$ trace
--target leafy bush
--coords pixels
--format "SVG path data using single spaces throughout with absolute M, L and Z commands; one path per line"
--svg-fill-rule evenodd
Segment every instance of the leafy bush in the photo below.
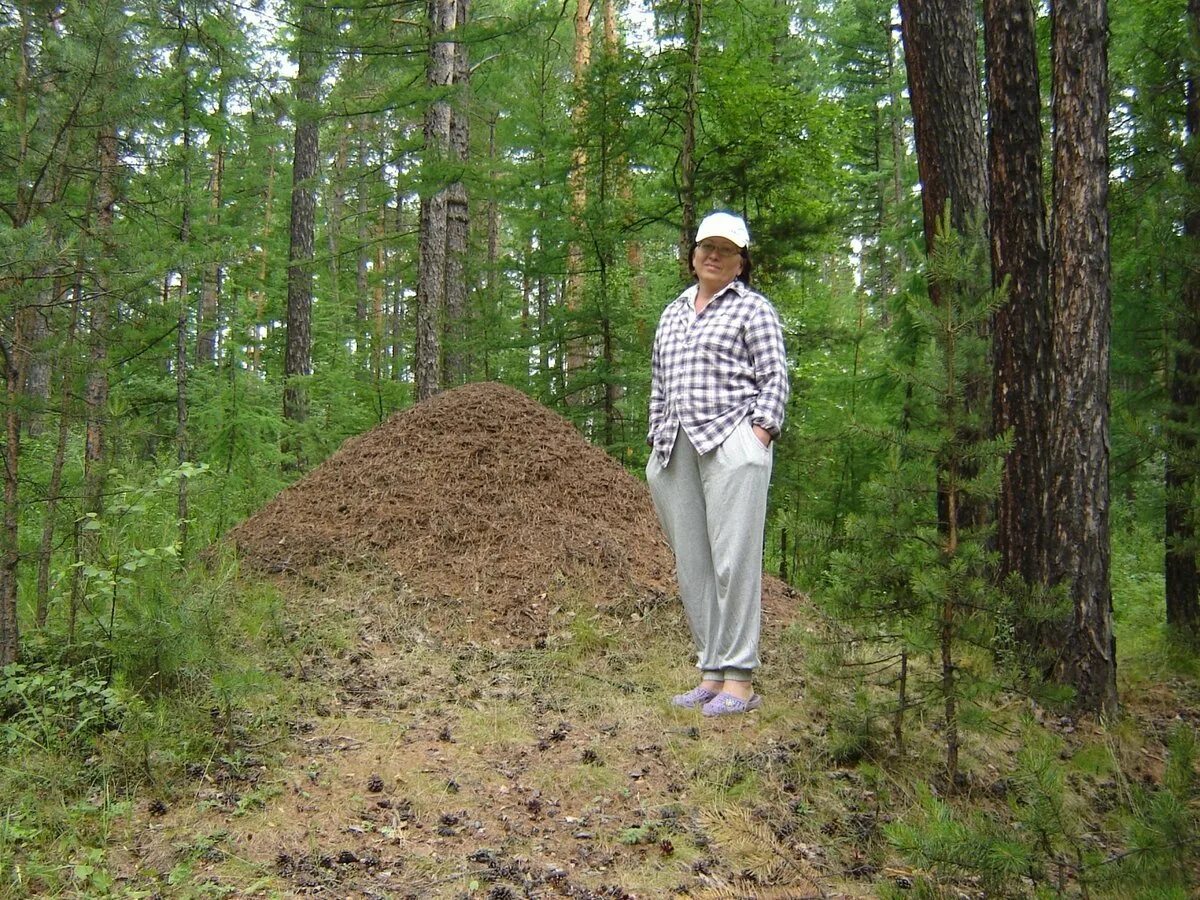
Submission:
M 101 675 L 95 666 L 58 667 L 53 665 L 31 666 L 15 663 L 0 669 L 0 725 L 3 729 L 2 745 L 9 748 L 29 742 L 44 750 L 80 745 L 93 736 L 117 725 L 123 716 L 124 706 L 116 691 Z

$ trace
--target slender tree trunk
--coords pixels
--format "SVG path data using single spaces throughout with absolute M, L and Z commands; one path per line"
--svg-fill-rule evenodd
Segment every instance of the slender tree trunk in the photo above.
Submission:
M 456 40 L 453 45 L 453 81 L 455 85 L 456 102 L 451 111 L 449 142 L 450 158 L 455 168 L 455 179 L 447 189 L 447 204 L 445 306 L 445 342 L 443 384 L 458 385 L 467 381 L 470 366 L 466 343 L 469 305 L 466 263 L 470 223 L 468 192 L 464 180 L 464 173 L 469 157 L 469 131 L 468 94 L 470 70 L 468 47 L 464 40 Z M 455 7 L 455 30 L 460 33 L 466 29 L 469 12 L 469 0 L 457 0 Z
M 1188 193 L 1184 225 L 1187 273 L 1182 282 L 1180 303 L 1176 319 L 1169 387 L 1170 403 L 1167 426 L 1165 538 L 1166 548 L 1166 619 L 1170 629 L 1193 640 L 1200 638 L 1200 541 L 1197 531 L 1197 507 L 1200 503 L 1200 277 L 1196 277 L 1200 262 L 1200 65 L 1193 56 L 1187 60 L 1186 117 L 1184 168 Z M 1194 49 L 1200 37 L 1200 0 L 1188 0 L 1188 16 Z
M 197 334 L 197 361 L 202 364 L 217 364 L 219 349 L 220 300 L 223 276 L 222 264 L 218 261 L 213 261 L 206 266 L 201 287 Z M 212 166 L 208 184 L 209 204 L 208 218 L 210 230 L 219 232 L 222 213 L 225 152 L 224 136 L 219 136 L 214 152 Z M 219 90 L 217 114 L 218 121 L 224 125 L 227 108 L 227 88 L 223 78 Z
M 110 124 L 102 127 L 98 137 L 99 166 L 96 224 L 101 246 L 95 279 L 95 289 L 91 299 L 88 339 L 89 343 L 89 366 L 85 389 L 85 477 L 83 510 L 85 514 L 96 516 L 101 513 L 105 472 L 104 460 L 109 383 L 108 376 L 108 335 L 111 283 L 110 271 L 116 248 L 113 233 L 119 160 L 116 129 Z M 85 540 L 84 558 L 90 557 L 90 540 Z
M 370 292 L 368 275 L 370 256 L 368 242 L 370 231 L 370 221 L 368 182 L 364 175 L 368 168 L 368 147 L 367 136 L 371 120 L 365 117 L 359 122 L 357 138 L 356 159 L 358 174 L 356 181 L 356 234 L 358 246 L 356 256 L 355 288 L 357 333 L 360 343 L 365 340 L 367 323 L 369 319 Z M 382 340 L 383 335 L 376 335 L 377 340 Z
M 887 76 L 890 87 L 889 118 L 891 142 L 892 182 L 890 200 L 891 216 L 888 223 L 894 227 L 899 225 L 905 206 L 905 191 L 903 174 L 906 157 L 905 128 L 905 118 L 902 112 L 901 79 L 897 76 L 895 54 L 892 37 L 895 27 L 890 9 L 886 21 L 888 44 Z M 905 241 L 899 239 L 896 243 L 895 270 L 898 276 L 908 270 L 908 261 Z M 892 283 L 900 281 L 897 276 Z
M 486 308 L 483 312 L 484 320 L 490 322 L 494 320 L 500 305 L 499 222 L 499 206 L 494 189 L 489 188 L 486 210 L 487 245 L 486 288 Z M 522 269 L 522 308 L 520 338 L 522 346 L 528 346 L 529 336 L 529 294 L 528 259 Z M 489 180 L 492 185 L 498 180 L 497 164 L 498 156 L 496 137 L 497 113 L 493 113 L 488 120 L 488 152 L 491 171 Z M 484 334 L 485 355 L 483 362 L 483 374 L 485 379 L 491 379 L 490 364 L 491 335 L 490 330 Z
M 311 316 L 312 312 L 316 182 L 319 148 L 318 88 L 320 80 L 319 62 L 314 48 L 317 8 L 305 3 L 301 16 L 302 32 L 298 40 L 298 64 L 294 85 L 296 108 L 287 304 L 287 332 L 285 362 L 284 417 L 293 422 L 302 422 L 308 417 L 308 390 L 305 381 L 312 373 Z M 303 464 L 297 447 L 295 453 L 298 463 Z
M 696 152 L 700 82 L 700 71 L 703 25 L 703 0 L 687 0 L 687 16 L 685 25 L 689 55 L 684 101 L 682 142 L 680 160 L 680 195 L 682 218 L 679 239 L 679 258 L 682 279 L 686 282 L 691 280 L 689 263 L 693 241 L 697 226 L 696 169 Z
M 260 329 L 264 326 L 266 303 L 269 251 L 274 206 L 276 167 L 276 151 L 272 146 L 268 151 L 266 192 L 263 209 L 262 236 L 261 246 L 256 250 L 259 263 L 256 282 L 250 296 L 254 310 L 254 316 L 247 339 L 250 346 L 249 368 L 256 372 L 263 372 L 262 347 L 263 342 Z
M 388 337 L 385 325 L 386 299 L 385 256 L 383 238 L 387 226 L 386 217 L 386 209 L 380 209 L 378 219 L 374 264 L 375 282 L 371 291 L 372 323 L 372 331 L 370 343 L 370 357 L 372 381 L 376 397 L 381 396 L 381 387 L 384 380 L 383 361 L 385 347 Z
M 1112 628 L 1112 597 L 1109 579 L 1109 461 L 1110 247 L 1107 203 L 1109 171 L 1107 136 L 1108 112 L 1107 50 L 1108 28 L 1106 0 L 1059 0 L 1052 12 L 1053 116 L 1053 210 L 1051 285 L 1055 304 L 1052 315 L 1054 375 L 1051 433 L 1052 476 L 1049 489 L 1052 508 L 1050 582 L 1065 584 L 1073 612 L 1050 639 L 1050 648 L 1059 654 L 1054 667 L 1056 677 L 1075 688 L 1078 707 L 1095 712 L 1114 712 L 1117 706 L 1115 641 Z
M 183 261 L 179 273 L 179 297 L 177 318 L 175 367 L 176 385 L 176 429 L 175 438 L 177 463 L 181 468 L 188 458 L 187 433 L 188 409 L 187 399 L 188 383 L 188 367 L 187 344 L 190 303 L 189 284 L 191 229 L 192 138 L 190 116 L 191 91 L 189 63 L 188 25 L 181 4 L 177 13 L 181 37 L 178 54 L 178 67 L 183 76 L 181 102 L 182 132 L 182 203 L 180 233 L 180 243 Z M 177 486 L 177 511 L 179 542 L 182 555 L 186 558 L 188 547 L 188 531 L 189 523 L 187 478 L 180 474 Z
M 5 444 L 3 457 L 5 465 L 3 530 L 0 536 L 0 667 L 15 662 L 19 659 L 19 630 L 17 610 L 17 583 L 20 554 L 19 539 L 19 472 L 21 427 L 19 402 L 24 368 L 28 362 L 28 350 L 22 330 L 23 317 L 19 312 L 13 316 L 14 327 L 11 343 L 0 345 L 3 356 L 6 389 Z
M 420 266 L 418 292 L 416 354 L 416 383 L 418 400 L 427 399 L 441 390 L 441 335 L 442 301 L 444 297 L 446 230 L 446 197 L 444 191 L 439 191 L 431 197 L 422 199 L 420 207 Z
M 575 389 L 587 366 L 588 352 L 586 339 L 579 335 L 585 287 L 583 240 L 587 230 L 587 212 L 588 198 L 587 173 L 589 161 L 588 144 L 588 86 L 591 68 L 593 0 L 577 0 L 574 21 L 574 38 L 573 77 L 574 97 L 571 115 L 573 126 L 573 143 L 571 163 L 568 179 L 572 228 L 572 238 L 568 245 L 566 286 L 563 300 L 568 312 L 566 352 L 566 371 L 565 400 L 568 405 L 583 405 L 586 399 Z
M 35 623 L 39 629 L 45 626 L 48 617 L 49 603 L 49 583 L 57 509 L 61 499 L 62 479 L 71 419 L 71 386 L 73 382 L 73 367 L 69 362 L 73 357 L 78 323 L 79 289 L 77 284 L 73 296 L 66 339 L 60 349 L 60 409 L 55 450 L 47 492 L 43 526 L 39 547 L 35 609 Z
M 1001 578 L 1013 572 L 1031 585 L 1045 582 L 1048 462 L 1044 428 L 1049 416 L 1050 327 L 1049 256 L 1042 162 L 1041 103 L 1033 0 L 985 0 L 985 36 L 988 62 L 990 213 L 991 255 L 994 285 L 1007 287 L 1007 302 L 993 316 L 993 432 L 998 435 L 1011 431 L 1012 445 L 1004 466 L 996 516 Z M 1036 637 L 1026 634 L 1026 641 L 1036 646 Z
M 449 191 L 443 186 L 443 176 L 439 173 L 435 177 L 436 189 L 426 186 L 430 194 L 421 198 L 420 210 L 415 371 L 418 400 L 428 399 L 442 389 L 443 361 L 442 331 L 445 314 L 446 291 Z M 455 67 L 454 42 L 447 37 L 454 29 L 457 18 L 456 0 L 428 0 L 429 48 L 426 82 L 435 96 L 425 112 L 424 133 L 424 162 L 427 178 L 438 168 L 446 165 L 449 156 L 452 124 L 452 110 L 446 94 L 453 82 Z
M 341 257 L 342 245 L 341 238 L 346 202 L 346 184 L 349 161 L 349 130 L 344 123 L 340 123 L 328 188 L 328 209 L 326 234 L 329 255 L 330 301 L 336 309 L 341 307 Z M 363 348 L 357 345 L 356 352 L 362 354 Z

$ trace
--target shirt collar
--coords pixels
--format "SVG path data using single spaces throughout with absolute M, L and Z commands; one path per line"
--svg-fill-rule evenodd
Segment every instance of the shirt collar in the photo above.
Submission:
M 710 308 L 723 299 L 730 290 L 736 293 L 739 297 L 744 296 L 748 288 L 740 279 L 735 279 L 719 291 L 714 296 L 706 308 Z M 698 288 L 698 284 L 694 284 L 689 287 L 674 301 L 682 306 L 693 305 Z

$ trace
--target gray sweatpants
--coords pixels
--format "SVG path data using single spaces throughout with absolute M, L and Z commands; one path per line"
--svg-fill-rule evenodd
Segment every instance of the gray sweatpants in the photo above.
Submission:
M 679 589 L 697 651 L 697 665 L 704 679 L 748 681 L 760 661 L 758 651 L 761 618 L 761 578 L 766 504 L 774 448 L 763 447 L 746 418 L 717 449 L 699 456 L 683 429 L 679 430 L 668 464 L 664 467 L 653 453 L 647 468 L 647 479 L 660 522 L 675 555 Z

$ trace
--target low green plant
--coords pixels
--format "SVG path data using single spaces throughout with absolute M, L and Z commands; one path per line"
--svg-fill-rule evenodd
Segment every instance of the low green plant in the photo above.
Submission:
M 1097 874 L 1099 883 L 1118 892 L 1129 891 L 1146 898 L 1195 897 L 1200 889 L 1200 779 L 1195 772 L 1198 752 L 1196 731 L 1183 721 L 1172 728 L 1167 745 L 1167 763 L 1161 786 L 1151 789 L 1140 787 L 1132 790 L 1130 806 L 1121 815 L 1127 842 L 1127 848 L 1111 858 Z
M 31 744 L 44 751 L 50 751 L 80 746 L 99 733 L 120 723 L 125 706 L 116 688 L 109 684 L 92 662 L 68 667 L 14 663 L 0 669 L 0 746 L 10 750 Z

